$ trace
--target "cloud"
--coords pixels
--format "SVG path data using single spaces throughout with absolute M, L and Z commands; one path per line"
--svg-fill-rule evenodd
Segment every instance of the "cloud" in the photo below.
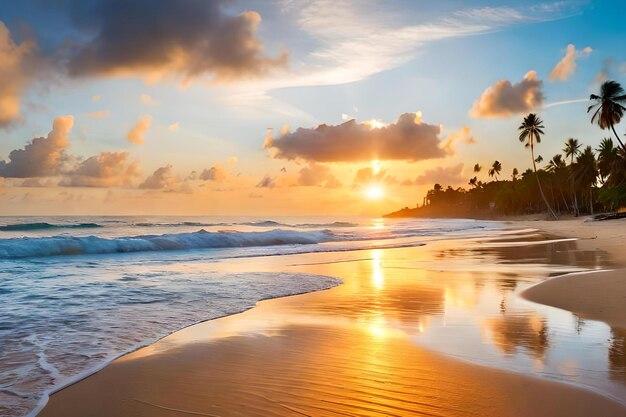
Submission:
M 380 170 L 379 169 L 377 173 L 372 167 L 364 167 L 366 168 L 359 169 L 356 174 L 354 180 L 354 185 L 359 186 L 365 185 L 370 183 L 374 181 L 381 181 L 385 178 L 386 172 L 385 170 Z
M 37 59 L 35 55 L 36 44 L 31 41 L 24 41 L 19 45 L 15 44 L 8 29 L 2 21 L 0 21 L 0 80 L 0 127 L 7 127 L 20 118 L 21 95 L 34 79 L 35 75 L 35 71 L 39 66 L 36 61 Z
M 460 142 L 466 144 L 475 144 L 476 140 L 471 134 L 470 127 L 466 126 L 463 128 L 448 135 L 444 141 L 442 142 L 441 147 L 448 155 L 454 155 L 456 152 L 456 144 Z
M 91 98 L 94 103 L 100 101 L 102 97 L 99 95 L 93 95 L 92 98 Z
M 172 165 L 168 164 L 155 170 L 152 174 L 145 179 L 146 180 L 139 185 L 139 189 L 150 189 L 154 190 L 167 189 L 171 190 L 177 187 L 181 180 L 174 174 Z
M 367 122 L 359 123 L 354 119 L 338 125 L 320 125 L 316 128 L 298 128 L 294 133 L 286 133 L 274 139 L 270 137 L 266 139 L 264 146 L 269 149 L 274 158 L 293 160 L 298 158 L 310 161 L 321 162 L 359 162 L 377 160 L 399 160 L 416 161 L 444 157 L 445 153 L 440 147 L 439 134 L 441 130 L 440 126 L 423 123 L 418 114 L 410 113 L 405 113 L 394 123 L 380 127 L 375 127 Z
M 218 164 L 202 171 L 199 176 L 199 179 L 205 181 L 221 181 L 227 178 L 227 171 Z
M 310 163 L 301 169 L 300 168 L 297 184 L 301 186 L 323 186 L 327 188 L 335 188 L 341 186 L 341 184 L 333 174 L 328 166 L 314 163 Z
M 457 185 L 465 183 L 467 179 L 461 174 L 464 166 L 463 162 L 456 165 L 448 167 L 437 167 L 433 169 L 426 170 L 423 174 L 417 177 L 414 181 L 406 180 L 401 185 L 432 185 L 436 183 L 444 185 Z
M 110 112 L 107 110 L 99 110 L 101 111 L 97 111 L 91 112 L 90 111 L 89 116 L 94 119 L 100 119 L 107 118 L 110 116 Z
M 275 178 L 270 177 L 269 175 L 265 175 L 261 181 L 255 186 L 258 188 L 271 188 L 275 187 L 276 183 L 275 182 Z
M 176 132 L 179 126 L 179 125 L 178 121 L 167 126 L 167 129 L 172 132 Z
M 538 79 L 535 71 L 529 71 L 520 82 L 513 84 L 507 80 L 501 80 L 486 89 L 475 103 L 470 111 L 470 115 L 475 118 L 506 118 L 518 114 L 530 111 L 542 105 L 544 98 L 543 92 L 541 90 L 543 82 Z
M 93 38 L 75 49 L 69 61 L 69 73 L 73 76 L 138 76 L 152 81 L 168 77 L 181 78 L 186 81 L 208 73 L 217 81 L 226 81 L 260 75 L 275 67 L 284 66 L 287 60 L 286 52 L 273 59 L 263 55 L 263 43 L 254 35 L 262 18 L 255 11 L 247 11 L 238 15 L 232 15 L 224 9 L 232 3 L 222 0 L 191 0 L 183 1 L 161 0 L 96 0 L 85 5 L 83 0 L 73 0 L 72 15 L 75 25 L 89 33 L 96 33 Z
M 127 139 L 131 142 L 137 144 L 141 144 L 145 143 L 145 134 L 150 127 L 152 123 L 152 118 L 150 115 L 146 115 L 140 117 L 137 122 L 133 127 L 127 134 Z
M 156 106 L 160 104 L 160 102 L 149 95 L 147 94 L 143 94 L 140 96 L 140 100 L 142 104 L 149 106 Z
M 69 135 L 74 123 L 74 116 L 61 116 L 54 119 L 52 131 L 45 137 L 35 138 L 22 149 L 12 150 L 9 155 L 9 162 L 0 161 L 0 176 L 17 178 L 40 177 L 54 176 L 59 174 L 64 164 L 69 159 L 65 151 L 70 146 Z
M 231 156 L 227 159 L 227 163 L 232 166 L 233 165 L 234 165 L 238 162 L 238 158 L 235 156 Z
M 66 172 L 64 178 L 61 180 L 60 185 L 74 187 L 129 187 L 134 179 L 139 175 L 139 162 L 129 162 L 129 152 L 103 152 L 79 163 L 73 170 Z
M 568 44 L 565 55 L 551 71 L 548 77 L 549 80 L 555 82 L 562 82 L 568 80 L 574 73 L 576 69 L 576 59 L 587 57 L 592 51 L 592 47 L 586 47 L 581 51 L 577 51 L 573 44 Z

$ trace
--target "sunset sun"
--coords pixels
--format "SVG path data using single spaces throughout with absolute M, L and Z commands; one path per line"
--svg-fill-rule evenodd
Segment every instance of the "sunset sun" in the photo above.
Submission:
M 375 184 L 372 184 L 365 188 L 365 193 L 366 197 L 370 200 L 378 200 L 384 197 L 385 193 L 384 189 L 379 185 Z

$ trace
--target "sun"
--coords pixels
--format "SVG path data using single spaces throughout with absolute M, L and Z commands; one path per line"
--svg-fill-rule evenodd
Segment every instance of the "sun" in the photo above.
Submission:
M 384 195 L 384 189 L 379 185 L 373 184 L 368 186 L 365 190 L 365 194 L 368 199 L 372 200 L 376 200 L 380 199 L 385 196 Z

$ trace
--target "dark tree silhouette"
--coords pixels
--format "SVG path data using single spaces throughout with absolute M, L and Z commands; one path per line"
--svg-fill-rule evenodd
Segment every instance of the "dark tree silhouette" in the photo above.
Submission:
M 535 144 L 541 142 L 541 135 L 543 135 L 543 122 L 535 113 L 531 113 L 525 117 L 518 129 L 520 131 L 519 138 L 520 142 L 524 143 L 526 147 L 530 147 L 533 167 L 539 190 L 542 198 L 547 208 L 553 219 L 557 218 L 556 214 L 548 202 L 543 190 L 537 174 L 537 169 L 535 159 L 534 148 Z

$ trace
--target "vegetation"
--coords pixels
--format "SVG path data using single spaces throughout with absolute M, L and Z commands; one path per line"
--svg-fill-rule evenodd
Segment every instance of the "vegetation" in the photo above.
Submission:
M 593 214 L 599 211 L 613 212 L 626 207 L 626 148 L 615 130 L 626 110 L 626 95 L 620 84 L 614 81 L 607 81 L 601 85 L 600 95 L 592 94 L 589 99 L 594 103 L 587 109 L 591 116 L 591 123 L 596 124 L 602 129 L 611 129 L 620 145 L 615 145 L 611 137 L 604 138 L 596 149 L 591 146 L 584 147 L 578 139 L 569 138 L 564 141 L 563 154 L 556 154 L 547 163 L 544 168 L 538 169 L 537 165 L 543 161 L 541 155 L 535 155 L 535 149 L 545 135 L 543 121 L 534 113 L 526 115 L 518 129 L 518 138 L 530 151 L 532 167 L 520 174 L 516 167 L 511 170 L 510 180 L 503 180 L 499 177 L 504 168 L 497 159 L 489 168 L 488 175 L 491 181 L 483 182 L 478 178 L 483 168 L 478 162 L 473 169 L 475 176 L 468 180 L 468 188 L 454 188 L 437 184 L 427 192 L 423 207 L 405 208 L 387 216 L 448 217 L 486 217 L 496 214 L 514 215 L 546 212 L 553 220 L 566 213 L 577 216 L 581 214 Z

